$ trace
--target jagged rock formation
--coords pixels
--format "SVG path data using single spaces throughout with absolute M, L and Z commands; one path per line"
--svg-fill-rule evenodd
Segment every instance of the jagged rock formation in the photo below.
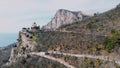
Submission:
M 61 26 L 69 24 L 80 21 L 85 20 L 87 18 L 91 17 L 91 15 L 84 14 L 83 12 L 79 11 L 71 11 L 63 9 L 60 9 L 60 11 L 59 9 L 53 18 L 47 25 L 43 26 L 43 28 L 41 29 L 48 30 L 54 30 L 60 27 Z

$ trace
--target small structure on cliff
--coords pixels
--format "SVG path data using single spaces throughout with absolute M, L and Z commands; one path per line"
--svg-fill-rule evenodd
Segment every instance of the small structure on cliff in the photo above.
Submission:
M 31 29 L 29 28 L 23 28 L 22 31 L 19 32 L 19 37 L 18 41 L 21 41 L 22 38 L 25 42 L 25 39 L 27 41 L 31 41 L 33 37 L 33 33 L 35 32 L 39 32 L 40 28 L 36 23 L 37 22 L 34 22 L 31 27 Z
M 31 29 L 32 31 L 36 31 L 40 30 L 40 26 L 37 25 L 35 21 L 32 25 Z

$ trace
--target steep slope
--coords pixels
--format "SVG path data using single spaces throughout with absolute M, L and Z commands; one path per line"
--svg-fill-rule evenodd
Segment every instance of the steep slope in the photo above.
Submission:
M 86 20 L 77 22 L 69 25 L 63 26 L 54 31 L 46 31 L 41 32 L 40 37 L 40 41 L 44 46 L 48 47 L 49 50 L 55 50 L 67 52 L 80 53 L 98 54 L 105 54 L 103 55 L 113 54 L 111 53 L 118 55 L 120 54 L 120 22 L 120 7 L 116 7 L 108 11 L 94 16 L 95 17 L 87 18 Z
M 96 35 L 103 36 L 103 40 L 100 40 L 104 42 L 100 43 L 99 44 L 99 45 L 103 45 L 107 51 L 111 51 L 114 52 L 112 51 L 118 52 L 120 53 L 119 51 L 120 47 L 119 48 L 120 44 L 120 40 L 119 42 L 120 36 L 120 7 L 117 6 L 117 7 L 110 10 L 104 13 L 102 13 L 100 14 L 85 20 L 86 21 L 82 21 L 80 22 L 74 23 L 70 25 L 63 26 L 57 30 L 61 30 L 63 32 L 72 32 L 76 33 L 74 32 L 78 33 L 77 32 L 81 33 L 85 33 L 93 35 L 93 37 L 96 37 Z M 92 42 L 90 43 L 96 43 L 94 42 L 90 41 Z M 96 41 L 98 41 L 97 39 Z M 89 40 L 89 37 L 88 38 Z
M 117 7 L 104 13 L 99 14 L 89 18 L 84 19 L 86 20 L 76 22 L 76 21 L 69 25 L 63 25 L 55 30 L 53 31 L 39 30 L 39 27 L 34 23 L 31 29 L 23 28 L 23 30 L 19 32 L 19 36 L 18 41 L 15 47 L 12 48 L 11 55 L 9 59 L 9 62 L 1 67 L 5 68 L 9 68 L 10 67 L 15 68 L 18 66 L 20 66 L 20 68 L 24 68 L 28 67 L 35 68 L 40 67 L 45 68 L 43 67 L 56 68 L 65 68 L 67 67 L 62 64 L 61 65 L 59 60 L 58 62 L 58 58 L 50 59 L 51 55 L 53 54 L 53 56 L 63 57 L 61 59 L 65 60 L 67 65 L 68 67 L 70 62 L 70 66 L 75 65 L 77 68 L 76 64 L 71 63 L 71 62 L 75 61 L 73 62 L 77 63 L 76 60 L 80 62 L 78 64 L 82 65 L 84 64 L 86 65 L 82 67 L 85 68 L 86 68 L 90 66 L 94 68 L 94 66 L 100 65 L 101 68 L 106 67 L 112 67 L 112 68 L 116 67 L 120 68 L 119 67 L 116 63 L 114 60 L 109 62 L 110 61 L 104 61 L 98 58 L 100 57 L 97 56 L 107 56 L 111 58 L 103 58 L 101 59 L 109 60 L 114 59 L 118 61 L 117 63 L 119 63 L 120 65 L 120 61 L 119 62 L 120 57 L 120 14 L 120 7 Z M 49 54 L 47 53 L 51 51 L 56 51 L 61 53 L 58 55 L 54 53 Z M 81 59 L 76 59 L 79 54 L 80 57 L 82 53 L 83 55 L 82 62 Z M 31 55 L 34 51 L 35 55 Z M 72 56 L 75 58 L 70 58 Z M 88 58 L 92 58 L 93 59 L 88 59 Z M 66 54 L 67 57 L 65 57 Z M 64 59 L 63 59 L 64 57 L 66 58 Z M 85 58 L 86 56 L 87 58 L 87 59 Z M 48 55 L 50 56 L 45 56 Z
M 47 25 L 43 26 L 43 29 L 46 30 L 54 30 L 60 27 L 61 26 L 68 24 L 74 23 L 75 22 L 84 20 L 92 16 L 90 15 L 85 14 L 80 11 L 71 11 L 63 9 L 59 9 L 61 10 L 58 10 L 53 18 Z
M 9 61 L 10 54 L 11 50 L 14 45 L 15 44 L 12 44 L 8 46 L 3 48 L 0 48 L 0 67 L 3 63 L 4 64 Z

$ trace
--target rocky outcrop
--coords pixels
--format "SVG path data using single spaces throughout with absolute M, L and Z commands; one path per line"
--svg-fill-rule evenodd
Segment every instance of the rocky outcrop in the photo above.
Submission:
M 8 61 L 10 62 L 6 63 L 6 65 L 10 65 L 17 61 L 18 61 L 19 58 L 24 55 L 25 58 L 26 56 L 29 52 L 36 51 L 39 45 L 37 44 L 39 44 L 38 40 L 39 34 L 38 36 L 39 29 L 39 25 L 38 27 L 36 23 L 34 23 L 31 28 L 32 29 L 28 28 L 24 28 L 19 32 L 19 36 L 17 40 L 18 42 L 11 48 L 10 55 L 8 56 L 10 56 Z
M 61 26 L 69 24 L 80 21 L 85 20 L 85 19 L 90 17 L 93 15 L 89 15 L 84 13 L 80 11 L 72 11 L 61 9 L 60 10 L 59 9 L 53 18 L 47 25 L 43 26 L 43 28 L 41 29 L 48 30 L 54 30 L 60 27 Z

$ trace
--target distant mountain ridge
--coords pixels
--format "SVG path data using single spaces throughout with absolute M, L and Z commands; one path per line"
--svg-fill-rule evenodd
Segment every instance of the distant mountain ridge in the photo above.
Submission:
M 71 11 L 63 9 L 59 9 L 56 13 L 52 20 L 46 25 L 42 27 L 44 28 L 41 29 L 48 30 L 54 30 L 60 27 L 61 26 L 69 24 L 80 21 L 85 20 L 85 19 L 90 17 L 93 15 L 90 15 L 86 14 L 81 11 Z

